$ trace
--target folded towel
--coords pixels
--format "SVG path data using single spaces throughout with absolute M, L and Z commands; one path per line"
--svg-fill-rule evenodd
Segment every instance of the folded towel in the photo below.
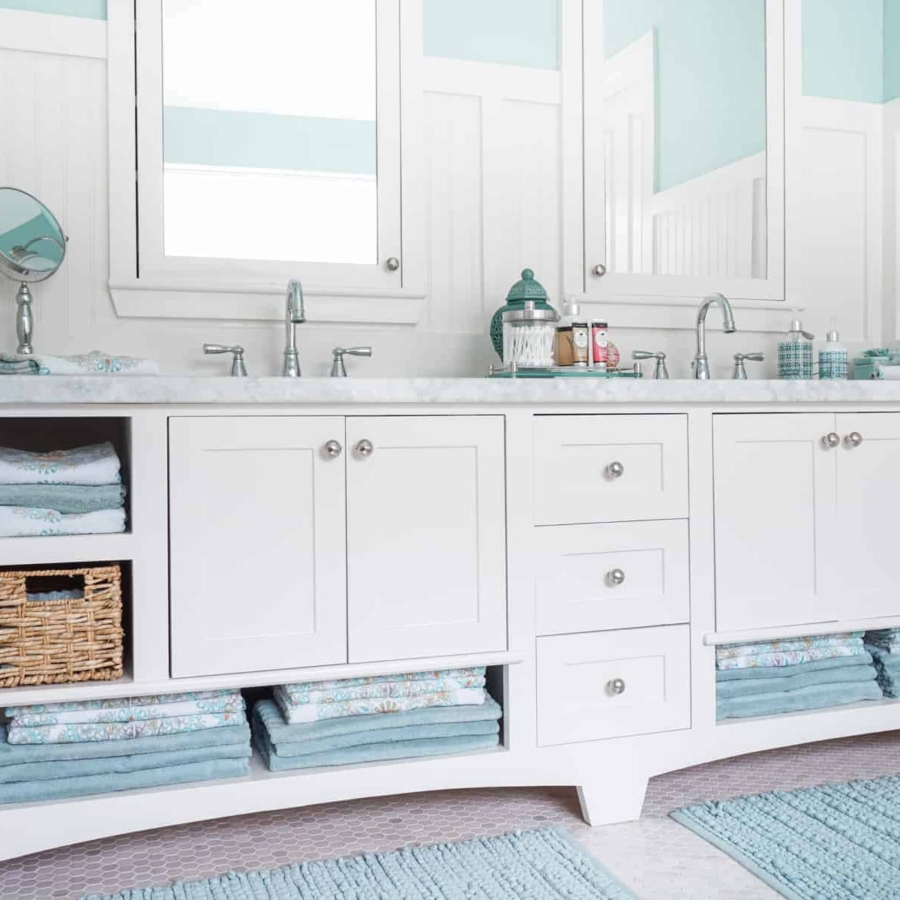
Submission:
M 84 599 L 84 590 L 74 589 L 76 590 L 63 590 L 42 592 L 30 593 L 26 593 L 26 600 L 29 602 L 43 602 L 57 600 L 80 600 Z
M 856 646 L 862 645 L 863 632 L 848 632 L 837 634 L 785 639 L 748 643 L 720 645 L 716 648 L 716 659 L 726 659 L 756 655 L 764 653 L 803 650 L 813 647 L 822 647 L 839 645 Z
M 250 736 L 248 732 L 243 743 L 227 744 L 154 753 L 134 754 L 64 761 L 50 761 L 18 764 L 0 767 L 0 784 L 42 781 L 90 776 L 126 774 L 147 769 L 160 769 L 166 767 L 201 763 L 219 759 L 248 759 L 251 754 Z
M 859 644 L 847 645 L 835 645 L 807 648 L 802 650 L 780 651 L 763 653 L 726 659 L 717 659 L 716 664 L 717 668 L 726 670 L 748 668 L 792 666 L 801 663 L 829 659 L 863 655 L 865 650 L 860 639 Z
M 853 666 L 866 666 L 872 664 L 872 656 L 867 652 L 855 656 L 814 661 L 779 667 L 759 667 L 728 670 L 716 669 L 716 682 L 740 680 L 754 680 L 768 678 L 781 678 L 794 676 L 807 672 L 841 669 Z
M 81 514 L 63 514 L 53 510 L 6 506 L 0 506 L 0 537 L 122 533 L 126 529 L 126 517 L 124 509 L 110 509 Z
M 144 737 L 176 734 L 207 729 L 235 727 L 246 722 L 244 712 L 236 713 L 214 713 L 135 721 L 124 723 L 80 724 L 67 724 L 33 727 L 18 726 L 15 720 L 8 726 L 7 741 L 11 744 L 77 743 L 111 741 L 129 741 Z
M 900 629 L 883 629 L 866 632 L 865 639 L 867 644 L 880 647 L 895 655 L 900 655 Z
M 884 696 L 894 699 L 900 698 L 900 656 L 882 648 L 868 645 L 869 650 L 873 656 L 878 682 Z
M 4 784 L 0 784 L 0 803 L 36 802 L 137 789 L 143 789 L 172 784 L 208 781 L 249 775 L 249 763 L 246 758 L 209 760 L 204 762 L 141 770 L 119 774 L 87 775 L 86 776 Z
M 484 697 L 482 705 L 435 708 L 422 708 L 394 714 L 388 719 L 378 716 L 357 716 L 331 719 L 302 724 L 287 724 L 278 705 L 268 699 L 255 704 L 254 712 L 264 723 L 271 742 L 279 748 L 284 744 L 298 744 L 344 736 L 353 736 L 384 729 L 417 726 L 443 725 L 456 723 L 496 721 L 502 716 L 501 706 L 484 691 Z
M 50 509 L 60 513 L 87 513 L 101 510 L 122 508 L 127 489 L 120 482 L 103 485 L 45 484 L 0 484 L 0 506 L 11 506 L 29 508 Z
M 305 768 L 346 765 L 382 760 L 422 757 L 460 753 L 495 747 L 499 742 L 498 734 L 463 736 L 435 739 L 413 740 L 384 744 L 374 744 L 351 747 L 324 752 L 284 758 L 277 755 L 265 729 L 254 731 L 254 742 L 271 772 Z
M 477 705 L 484 703 L 485 692 L 483 688 L 462 689 L 418 695 L 409 697 L 377 699 L 359 699 L 307 705 L 298 707 L 292 706 L 289 699 L 280 688 L 276 688 L 274 694 L 286 721 L 292 724 L 307 723 L 319 720 L 341 717 L 386 714 L 394 714 L 414 709 L 430 707 Z
M 161 704 L 155 706 L 144 704 L 132 704 L 124 700 L 121 706 L 98 709 L 87 709 L 52 712 L 28 712 L 13 708 L 6 713 L 12 716 L 12 726 L 33 728 L 60 725 L 124 723 L 146 720 L 200 715 L 208 713 L 238 713 L 245 709 L 245 703 L 240 693 L 204 700 L 186 700 Z
M 327 690 L 393 682 L 424 681 L 436 681 L 453 678 L 477 678 L 486 676 L 486 667 L 467 667 L 454 669 L 350 678 L 312 682 L 304 682 L 282 685 L 282 691 L 292 696 L 306 696 L 310 691 Z M 468 685 L 459 685 L 463 687 Z
M 107 442 L 69 450 L 35 453 L 12 448 L 0 448 L 0 484 L 50 484 L 107 485 L 120 482 L 120 462 L 112 444 Z
M 765 716 L 781 714 L 790 712 L 836 706 L 867 700 L 877 700 L 882 698 L 882 691 L 874 681 L 860 683 L 834 684 L 820 684 L 792 691 L 717 700 L 717 719 Z
M 464 689 L 483 688 L 486 680 L 484 676 L 468 676 L 429 680 L 392 681 L 379 683 L 315 690 L 311 690 L 304 694 L 290 694 L 282 690 L 279 694 L 281 701 L 292 708 L 298 708 L 310 705 L 341 702 L 349 700 L 401 698 L 448 692 Z
M 114 709 L 126 704 L 133 706 L 153 706 L 176 703 L 188 700 L 213 700 L 221 698 L 236 698 L 241 696 L 240 691 L 229 689 L 211 690 L 149 695 L 126 698 L 112 698 L 27 705 L 23 706 L 7 707 L 5 711 L 6 716 L 13 717 L 19 714 L 53 713 L 60 712 L 91 710 Z
M 13 745 L 8 742 L 8 727 L 0 724 L 0 773 L 7 767 L 36 763 L 121 757 L 124 751 L 131 756 L 237 745 L 248 745 L 250 740 L 250 726 L 244 720 L 235 727 L 202 730 L 198 731 L 136 738 L 125 744 L 117 740 L 86 743 Z
M 760 679 L 747 679 L 721 682 L 717 684 L 717 700 L 732 698 L 791 691 L 815 685 L 874 681 L 877 673 L 873 665 L 851 666 L 821 671 L 803 673 L 779 679 L 764 678 Z
M 92 350 L 85 354 L 63 357 L 46 356 L 24 357 L 7 353 L 0 354 L 0 366 L 15 366 L 25 362 L 30 364 L 31 374 L 48 375 L 159 375 L 159 365 L 154 361 L 133 357 L 112 355 L 99 350 Z
M 41 375 L 40 364 L 32 358 L 14 359 L 11 360 L 0 355 L 0 375 Z

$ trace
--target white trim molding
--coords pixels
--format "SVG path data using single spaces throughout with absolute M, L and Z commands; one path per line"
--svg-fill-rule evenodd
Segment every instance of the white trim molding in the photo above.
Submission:
M 100 59 L 106 59 L 108 54 L 107 25 L 105 21 L 58 15 L 14 10 L 0 9 L 0 49 Z

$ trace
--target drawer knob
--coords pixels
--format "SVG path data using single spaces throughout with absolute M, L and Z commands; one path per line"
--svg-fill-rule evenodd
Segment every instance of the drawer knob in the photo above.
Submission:
M 621 586 L 625 581 L 625 572 L 620 568 L 615 568 L 609 572 L 607 576 L 608 582 L 613 586 Z
M 374 450 L 374 446 L 369 440 L 363 439 L 357 443 L 355 448 L 358 455 L 364 458 L 370 457 Z
M 337 440 L 328 440 L 324 446 L 324 450 L 327 456 L 331 458 L 338 458 L 342 452 L 342 446 Z
M 840 437 L 837 433 L 832 432 L 824 436 L 822 439 L 823 446 L 827 449 L 833 449 L 839 446 L 841 442 Z
M 861 434 L 857 432 L 853 432 L 845 437 L 845 443 L 850 447 L 855 448 L 860 446 L 863 442 L 863 438 Z
M 620 678 L 612 679 L 608 684 L 608 688 L 611 694 L 618 696 L 624 694 L 626 687 L 625 681 Z
M 613 461 L 607 467 L 607 474 L 609 478 L 614 480 L 623 476 L 625 471 L 624 465 L 618 461 Z

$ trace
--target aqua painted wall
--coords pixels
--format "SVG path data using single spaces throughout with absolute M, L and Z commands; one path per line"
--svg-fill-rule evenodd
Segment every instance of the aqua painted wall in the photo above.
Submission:
M 604 18 L 604 47 L 606 59 L 625 48 L 652 29 L 656 34 L 657 118 L 656 191 L 663 191 L 765 149 L 766 121 L 765 90 L 765 0 L 606 0 Z
M 884 75 L 884 101 L 890 101 L 900 97 L 900 0 L 884 0 L 884 41 L 883 45 Z
M 560 69 L 559 0 L 423 0 L 423 31 L 424 53 L 429 56 L 548 69 Z
M 103 20 L 107 19 L 107 0 L 0 0 L 0 8 L 61 15 L 84 18 Z

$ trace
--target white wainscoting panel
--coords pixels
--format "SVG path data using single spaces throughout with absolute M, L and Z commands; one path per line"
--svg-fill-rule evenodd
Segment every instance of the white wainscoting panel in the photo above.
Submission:
M 885 202 L 884 213 L 884 237 L 883 244 L 884 260 L 884 338 L 900 339 L 900 312 L 897 305 L 900 300 L 900 98 L 884 104 L 883 134 L 884 176 L 883 190 Z

